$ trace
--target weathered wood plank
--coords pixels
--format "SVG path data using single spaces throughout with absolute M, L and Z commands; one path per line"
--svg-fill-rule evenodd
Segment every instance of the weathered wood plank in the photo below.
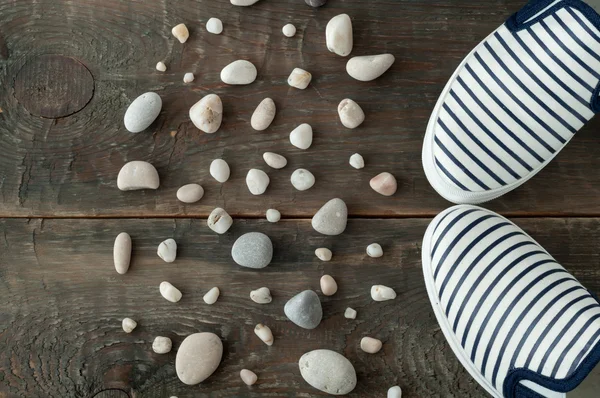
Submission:
M 480 397 L 485 395 L 454 357 L 435 321 L 422 280 L 419 247 L 428 219 L 382 220 L 351 220 L 346 233 L 334 239 L 316 235 L 307 220 L 283 221 L 274 225 L 261 220 L 236 220 L 231 232 L 221 237 L 210 232 L 202 220 L 176 219 L 72 220 L 6 219 L 0 222 L 0 348 L 0 397 L 89 397 L 105 389 L 121 389 L 133 397 L 271 397 L 320 396 L 302 380 L 296 362 L 304 352 L 317 348 L 330 348 L 343 353 L 354 363 L 360 380 L 352 397 L 382 397 L 390 385 L 401 384 L 406 397 Z M 522 226 L 591 290 L 600 293 L 600 249 L 595 241 L 600 232 L 600 219 L 517 219 Z M 217 373 L 200 386 L 188 387 L 179 382 L 174 371 L 174 352 L 162 356 L 151 352 L 151 343 L 156 334 L 173 338 L 175 351 L 185 336 L 196 331 L 212 331 L 222 337 L 226 352 Z M 326 272 L 337 278 L 340 292 L 329 298 L 323 296 L 324 320 L 316 330 L 308 331 L 295 327 L 282 315 L 284 302 L 302 289 L 318 289 L 319 277 Z M 259 229 L 272 237 L 276 249 L 273 264 L 261 271 L 249 271 L 234 264 L 229 254 L 233 241 L 242 233 Z M 112 264 L 112 239 L 122 230 L 130 233 L 135 244 L 132 265 L 127 275 L 117 275 Z M 155 253 L 159 242 L 173 236 L 179 244 L 178 258 L 174 264 L 163 263 Z M 374 303 L 368 294 L 371 284 L 383 283 L 394 288 L 400 296 L 392 302 Z M 182 290 L 184 298 L 176 305 L 161 298 L 157 285 L 166 279 Z M 359 350 L 359 340 L 367 334 L 384 340 L 383 352 L 371 356 Z M 253 326 L 261 321 L 272 327 L 276 342 L 269 349 L 253 334 Z M 268 285 L 275 299 L 271 305 L 258 305 L 249 300 L 249 290 Z M 256 370 L 260 381 L 250 389 L 242 384 L 238 372 L 244 367 Z M 331 263 L 320 263 L 313 255 L 314 248 L 327 244 L 335 252 Z M 363 249 L 375 240 L 386 250 L 383 258 L 368 259 Z M 216 285 L 223 294 L 214 306 L 204 305 L 202 295 Z M 137 319 L 139 326 L 130 336 L 121 331 L 121 318 L 128 316 Z M 346 320 L 342 314 L 348 305 L 358 310 L 357 320 Z

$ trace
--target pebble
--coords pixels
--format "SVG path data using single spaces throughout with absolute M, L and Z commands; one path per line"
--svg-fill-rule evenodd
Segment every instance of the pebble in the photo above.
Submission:
M 261 287 L 260 289 L 254 290 L 251 291 L 250 296 L 251 300 L 259 304 L 267 304 L 272 302 L 272 297 L 270 291 L 267 287 Z
M 122 329 L 127 333 L 131 333 L 137 326 L 137 322 L 130 318 L 124 318 L 122 321 Z
M 252 128 L 258 131 L 262 131 L 268 128 L 274 119 L 276 114 L 276 106 L 274 102 L 271 98 L 266 98 L 262 100 L 253 113 L 251 119 L 251 124 Z
M 363 158 L 360 154 L 356 153 L 350 157 L 350 158 L 349 162 L 352 167 L 356 169 L 361 169 L 365 167 L 365 163 Z
M 352 23 L 350 17 L 346 14 L 340 14 L 333 17 L 328 23 L 326 27 L 326 44 L 329 51 L 344 57 L 351 53 L 353 46 L 353 40 Z
M 266 213 L 266 217 L 269 222 L 274 223 L 278 222 L 281 218 L 281 214 L 278 210 L 274 209 L 268 209 Z
M 327 0 L 305 0 L 305 3 L 310 6 L 315 7 L 319 7 L 324 5 L 325 3 L 326 5 Z
M 255 384 L 258 379 L 258 376 L 253 372 L 247 369 L 242 369 L 240 372 L 240 376 L 242 380 L 246 385 L 250 386 L 254 384 Z
M 394 386 L 390 388 L 387 393 L 387 398 L 401 398 L 402 396 L 402 391 L 400 387 L 398 386 Z
M 222 33 L 223 29 L 223 25 L 221 20 L 213 17 L 208 20 L 206 24 L 206 28 L 208 32 L 214 34 L 218 34 Z
M 216 132 L 220 127 L 222 120 L 223 107 L 222 102 L 219 96 L 215 94 L 208 94 L 191 107 L 189 113 L 190 118 L 194 125 L 203 132 L 211 134 Z
M 361 81 L 370 81 L 376 79 L 389 69 L 396 59 L 392 54 L 381 54 L 379 55 L 361 56 L 353 57 L 347 62 L 346 69 L 348 74 L 355 79 Z
M 117 182 L 117 187 L 122 191 L 149 189 L 157 189 L 160 184 L 160 179 L 157 171 L 155 167 L 149 163 L 144 161 L 132 161 L 125 164 L 121 169 L 118 175 Z
M 170 238 L 160 243 L 157 252 L 158 256 L 166 262 L 171 263 L 175 261 L 177 253 L 177 244 L 174 239 Z
M 301 327 L 307 329 L 313 329 L 317 327 L 321 321 L 323 313 L 320 300 L 317 294 L 311 290 L 305 290 L 290 299 L 284 306 L 284 313 L 292 322 Z
M 357 381 L 356 372 L 351 362 L 342 355 L 334 351 L 323 349 L 318 349 L 304 354 L 298 362 L 301 374 L 304 380 L 313 387 L 319 390 L 332 395 L 344 395 L 349 393 L 355 388 Z
M 160 71 L 161 72 L 165 72 L 167 68 L 164 62 L 161 61 L 156 64 L 156 70 Z
M 257 269 L 260 269 L 268 266 L 272 259 L 273 253 L 273 246 L 269 237 L 263 233 L 257 232 L 250 232 L 239 237 L 235 242 L 231 251 L 232 257 L 235 262 L 241 266 Z
M 198 201 L 202 198 L 204 194 L 204 190 L 201 185 L 192 183 L 193 184 L 188 184 L 183 186 L 179 188 L 176 195 L 178 200 L 185 203 L 194 203 Z
M 315 178 L 313 174 L 309 171 L 305 169 L 300 168 L 300 169 L 295 170 L 292 174 L 290 179 L 292 184 L 296 189 L 300 191 L 304 191 L 310 189 L 315 183 Z
M 187 73 L 186 72 L 183 78 L 183 82 L 186 83 L 190 83 L 194 81 L 194 74 L 190 72 Z
M 374 301 L 384 301 L 391 300 L 396 298 L 396 294 L 393 289 L 382 285 L 373 285 L 371 289 L 371 296 Z
M 161 295 L 167 300 L 174 303 L 179 302 L 182 297 L 182 293 L 175 287 L 170 283 L 166 281 L 162 281 L 159 287 L 159 288 Z
M 327 262 L 331 260 L 332 256 L 332 253 L 330 249 L 326 248 L 319 248 L 315 250 L 315 254 L 319 260 Z
M 172 35 L 179 40 L 182 44 L 186 42 L 189 37 L 189 31 L 185 24 L 182 23 L 172 28 Z
M 177 352 L 175 364 L 176 371 L 179 378 L 182 382 L 188 385 L 196 385 L 207 379 L 217 368 L 221 362 L 223 351 L 223 346 L 219 337 L 212 333 L 203 332 L 190 335 L 184 339 Z
M 128 271 L 130 264 L 131 255 L 132 247 L 132 243 L 130 235 L 125 232 L 121 232 L 116 238 L 114 243 L 113 252 L 114 264 L 116 271 L 120 274 L 124 274 Z
M 208 227 L 213 231 L 219 234 L 223 234 L 228 231 L 232 224 L 233 224 L 233 220 L 229 214 L 225 210 L 221 208 L 215 208 L 211 213 L 208 218 L 207 223 Z
M 225 182 L 229 179 L 230 175 L 230 168 L 227 162 L 222 159 L 216 159 L 211 162 L 209 173 L 217 181 L 221 183 Z
M 232 5 L 241 6 L 249 6 L 255 4 L 255 3 L 260 0 L 230 0 L 230 1 Z
M 345 310 L 344 316 L 348 319 L 356 319 L 357 313 L 357 311 L 349 307 Z
M 257 76 L 257 70 L 255 66 L 250 62 L 246 60 L 236 60 L 223 68 L 220 75 L 222 82 L 227 84 L 234 85 L 246 85 L 254 82 Z
M 383 172 L 374 177 L 370 181 L 370 185 L 373 190 L 382 195 L 387 196 L 393 196 L 397 189 L 397 182 L 394 176 L 387 172 Z
M 368 337 L 364 337 L 361 339 L 360 346 L 361 350 L 362 350 L 367 353 L 374 354 L 380 351 L 382 347 L 382 342 L 379 340 L 374 338 Z
M 328 235 L 332 236 L 339 235 L 344 232 L 347 222 L 347 207 L 344 201 L 338 198 L 334 198 L 321 207 L 321 208 L 312 219 L 312 227 L 318 232 L 324 235 Z
M 323 275 L 320 280 L 320 287 L 323 294 L 323 295 L 327 296 L 331 296 L 335 294 L 337 292 L 338 288 L 337 284 L 334 278 L 329 275 Z
M 296 31 L 296 27 L 292 24 L 286 24 L 282 29 L 283 34 L 287 37 L 292 37 L 295 35 Z
M 312 74 L 300 68 L 295 68 L 291 73 L 288 79 L 288 84 L 293 87 L 300 89 L 305 89 L 310 83 L 312 79 Z
M 135 99 L 129 106 L 124 115 L 124 125 L 127 130 L 132 133 L 138 133 L 148 128 L 155 120 L 159 115 L 162 108 L 162 101 L 160 96 L 153 92 L 146 92 Z
M 372 243 L 367 247 L 366 252 L 368 256 L 374 258 L 378 258 L 383 256 L 383 250 L 380 244 L 376 243 Z
M 275 169 L 280 169 L 286 166 L 287 164 L 287 159 L 283 156 L 276 153 L 270 152 L 266 152 L 263 154 L 263 158 L 266 164 L 271 167 Z
M 250 192 L 254 195 L 259 195 L 263 194 L 266 190 L 270 182 L 268 175 L 264 171 L 257 169 L 250 169 L 247 174 L 246 179 L 246 183 Z
M 271 329 L 267 326 L 259 323 L 255 327 L 254 331 L 255 333 L 266 345 L 271 346 L 273 345 L 274 341 L 273 335 Z
M 170 352 L 172 348 L 172 342 L 170 338 L 161 336 L 157 336 L 154 340 L 152 346 L 153 351 L 158 354 L 165 354 Z
M 311 146 L 313 139 L 313 131 L 311 126 L 307 123 L 303 123 L 294 129 L 290 134 L 290 140 L 291 144 L 300 149 L 306 150 Z
M 350 99 L 344 99 L 339 103 L 338 108 L 338 114 L 341 122 L 346 128 L 353 129 L 357 127 L 362 124 L 365 118 L 365 115 L 361 107 L 354 101 Z
M 220 294 L 220 291 L 218 287 L 214 287 L 208 291 L 203 297 L 204 302 L 207 304 L 211 305 L 215 303 L 216 303 Z

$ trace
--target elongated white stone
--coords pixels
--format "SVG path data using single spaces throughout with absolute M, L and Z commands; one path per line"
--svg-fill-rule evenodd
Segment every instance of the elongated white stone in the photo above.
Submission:
M 353 46 L 353 36 L 351 18 L 346 14 L 339 14 L 331 19 L 326 26 L 326 44 L 329 51 L 341 56 L 346 56 L 351 53 Z
M 222 102 L 219 96 L 215 94 L 208 94 L 190 108 L 189 115 L 192 122 L 197 128 L 206 133 L 212 134 L 218 130 L 221 124 L 222 120 L 223 107 Z
M 226 182 L 230 176 L 230 168 L 228 164 L 225 160 L 221 159 L 216 159 L 211 162 L 209 171 L 212 177 L 219 182 L 222 183 Z
M 357 381 L 356 372 L 351 362 L 341 354 L 330 350 L 322 349 L 318 349 L 304 354 L 299 361 L 299 366 L 301 374 L 304 380 L 313 387 L 319 390 L 332 395 L 344 395 L 349 393 L 355 388 Z
M 246 183 L 250 192 L 254 195 L 262 195 L 266 190 L 270 182 L 268 175 L 264 171 L 257 169 L 250 169 L 246 177 Z
M 275 169 L 280 169 L 286 166 L 287 164 L 287 160 L 284 156 L 271 152 L 266 152 L 263 154 L 263 158 L 266 164 L 271 167 Z
M 149 189 L 156 189 L 160 186 L 160 181 L 158 173 L 155 167 L 149 163 L 144 161 L 132 161 L 125 164 L 121 169 L 118 175 L 117 182 L 117 187 L 122 191 Z
M 343 99 L 338 106 L 338 112 L 340 119 L 342 123 L 346 128 L 353 129 L 357 127 L 362 124 L 365 118 L 365 115 L 361 107 L 354 101 L 350 99 Z
M 251 118 L 251 124 L 252 128 L 258 131 L 262 131 L 268 128 L 274 119 L 276 114 L 276 106 L 274 102 L 271 98 L 264 98 L 260 103 L 255 110 Z
M 179 302 L 182 297 L 182 293 L 175 287 L 170 283 L 166 281 L 162 281 L 159 287 L 159 288 L 161 295 L 167 300 L 174 303 Z
M 187 184 L 179 188 L 177 192 L 177 199 L 184 203 L 194 203 L 198 201 L 202 198 L 204 194 L 204 190 L 201 185 L 192 183 L 193 184 Z
M 210 229 L 219 234 L 223 234 L 228 231 L 232 224 L 233 224 L 233 220 L 229 214 L 225 210 L 221 208 L 215 208 L 208 217 L 207 224 Z
M 121 232 L 116 238 L 114 243 L 113 252 L 114 264 L 116 271 L 120 274 L 124 274 L 129 270 L 132 248 L 132 243 L 130 235 L 125 232 Z
M 380 55 L 361 56 L 353 57 L 347 62 L 346 69 L 348 74 L 355 79 L 361 81 L 370 81 L 376 79 L 388 70 L 395 61 L 395 57 L 391 54 L 378 54 Z
M 290 134 L 290 140 L 291 144 L 300 149 L 306 150 L 311 146 L 313 139 L 313 131 L 311 126 L 307 123 L 303 123 L 294 129 Z
M 371 289 L 371 296 L 374 301 L 384 301 L 391 300 L 396 298 L 396 294 L 393 289 L 383 285 L 373 285 Z
M 249 6 L 254 4 L 260 0 L 230 0 L 231 4 L 237 6 Z
M 295 68 L 291 73 L 288 79 L 288 84 L 293 87 L 300 89 L 306 89 L 310 83 L 312 79 L 312 74 L 300 68 Z
M 321 292 L 326 296 L 330 296 L 334 295 L 337 291 L 338 287 L 337 283 L 334 278 L 327 274 L 322 276 L 320 280 L 320 284 Z
M 212 287 L 203 297 L 203 299 L 205 303 L 211 305 L 215 303 L 216 303 L 220 294 L 220 291 L 218 287 Z
M 252 83 L 256 78 L 257 74 L 257 70 L 255 66 L 250 62 L 246 60 L 236 60 L 223 68 L 220 75 L 222 81 L 227 84 L 234 85 L 246 85 Z
M 124 125 L 129 132 L 138 133 L 148 128 L 159 115 L 162 108 L 162 101 L 160 96 L 153 92 L 147 92 L 136 98 L 129 106 L 124 116 Z

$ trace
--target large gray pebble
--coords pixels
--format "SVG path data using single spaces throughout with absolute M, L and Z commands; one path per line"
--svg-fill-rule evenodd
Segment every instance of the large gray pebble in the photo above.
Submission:
M 273 254 L 273 246 L 269 237 L 263 233 L 255 232 L 251 232 L 243 235 L 238 238 L 232 248 L 232 256 L 235 262 L 240 265 L 245 267 L 258 269 L 266 267 L 271 262 Z
M 342 199 L 336 198 L 327 202 L 315 215 L 312 219 L 312 227 L 318 232 L 325 235 L 338 235 L 344 232 L 347 222 L 347 217 L 348 211 L 345 203 Z
M 299 366 L 301 374 L 304 380 L 313 387 L 319 390 L 332 395 L 344 395 L 349 393 L 355 388 L 357 381 L 356 372 L 351 362 L 342 355 L 334 351 L 323 349 L 319 349 L 308 352 L 299 359 Z
M 294 323 L 299 326 L 306 329 L 314 329 L 320 324 L 323 314 L 320 300 L 317 294 L 311 290 L 306 290 L 293 297 L 285 304 L 284 311 L 285 315 Z
M 162 101 L 159 95 L 153 92 L 148 92 L 139 96 L 131 103 L 126 112 L 124 118 L 124 123 L 127 130 L 133 133 L 137 133 L 143 131 L 151 125 L 160 113 L 162 106 Z
M 213 333 L 204 332 L 190 335 L 184 339 L 177 352 L 175 364 L 176 372 L 180 380 L 187 385 L 195 385 L 207 379 L 217 368 L 221 361 L 223 350 L 223 346 L 219 337 Z

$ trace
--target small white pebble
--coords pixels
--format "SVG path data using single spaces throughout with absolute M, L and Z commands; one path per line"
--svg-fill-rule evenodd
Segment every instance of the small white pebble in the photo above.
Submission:
M 338 288 L 337 284 L 333 277 L 329 275 L 323 275 L 320 280 L 320 285 L 322 293 L 326 296 L 331 296 L 335 294 L 337 292 Z
M 371 289 L 371 296 L 374 301 L 385 301 L 395 299 L 396 295 L 395 291 L 391 288 L 387 287 L 383 285 L 373 285 Z
M 251 291 L 250 296 L 251 300 L 257 303 L 262 304 L 266 304 L 271 303 L 272 299 L 272 297 L 270 291 L 267 287 L 261 287 L 261 288 Z
M 206 24 L 206 28 L 208 32 L 214 34 L 218 34 L 222 33 L 223 29 L 223 25 L 221 20 L 213 17 L 208 20 Z
M 352 167 L 356 169 L 361 169 L 365 167 L 364 159 L 363 158 L 360 154 L 356 153 L 350 157 L 350 158 L 349 162 Z
M 233 219 L 224 209 L 220 208 L 215 208 L 211 213 L 208 218 L 207 223 L 208 227 L 213 231 L 219 234 L 223 234 L 228 231 L 233 223 Z
M 156 64 L 156 70 L 160 71 L 161 72 L 165 72 L 167 68 L 164 62 L 161 61 Z
M 122 321 L 122 326 L 123 330 L 127 333 L 131 333 L 137 326 L 137 322 L 130 318 L 124 318 Z
M 326 248 L 319 248 L 315 250 L 315 255 L 322 261 L 330 261 L 332 257 L 332 253 L 330 249 Z
M 185 74 L 183 80 L 184 83 L 192 83 L 190 82 L 194 81 L 194 74 L 190 72 L 189 72 Z
M 353 129 L 357 127 L 362 124 L 365 118 L 365 115 L 361 107 L 354 101 L 347 98 L 342 100 L 338 106 L 338 111 L 339 117 L 341 122 L 346 128 Z
M 402 396 L 402 391 L 400 387 L 398 386 L 394 386 L 390 388 L 387 393 L 387 398 L 401 398 Z
M 295 68 L 291 73 L 288 79 L 288 84 L 293 87 L 300 89 L 306 89 L 310 83 L 312 79 L 312 74 L 300 68 Z
M 368 337 L 363 337 L 361 340 L 360 344 L 360 348 L 365 352 L 372 354 L 374 354 L 380 351 L 382 347 L 382 342 L 379 340 L 374 338 Z
M 269 327 L 262 324 L 257 324 L 254 330 L 255 334 L 266 344 L 269 346 L 272 346 L 274 341 L 273 335 L 271 330 Z
M 179 302 L 182 297 L 182 293 L 178 289 L 168 282 L 164 281 L 160 284 L 159 288 L 161 295 L 167 300 L 174 303 Z
M 309 171 L 305 169 L 302 168 L 295 170 L 292 174 L 290 179 L 291 183 L 296 189 L 300 191 L 304 191 L 310 189 L 315 183 L 315 178 L 313 174 Z
M 266 152 L 263 154 L 263 158 L 266 164 L 271 167 L 276 169 L 280 169 L 286 166 L 287 164 L 287 160 L 284 156 L 271 152 Z
M 278 210 L 274 209 L 268 209 L 266 213 L 266 217 L 268 221 L 274 223 L 278 222 L 281 218 L 281 214 Z
M 170 238 L 160 243 L 157 252 L 158 256 L 166 262 L 171 263 L 175 261 L 177 252 L 177 244 L 175 240 Z
M 157 336 L 154 340 L 152 346 L 153 351 L 158 354 L 165 354 L 170 352 L 172 348 L 172 342 L 170 338 L 161 336 Z
M 283 34 L 287 37 L 292 37 L 295 35 L 296 31 L 296 27 L 292 24 L 286 24 L 282 29 Z
M 247 174 L 246 179 L 246 183 L 249 190 L 252 195 L 262 195 L 266 190 L 270 182 L 268 175 L 264 171 L 257 169 L 250 169 Z
M 378 258 L 383 256 L 383 250 L 381 246 L 377 243 L 372 243 L 367 247 L 366 251 L 367 255 L 373 258 Z
M 221 159 L 216 159 L 211 162 L 209 171 L 212 177 L 219 182 L 222 183 L 226 182 L 230 176 L 230 168 L 228 164 L 225 160 Z
M 220 294 L 220 291 L 218 287 L 214 287 L 208 291 L 203 297 L 204 302 L 207 304 L 211 305 L 215 303 L 216 303 Z
M 344 316 L 348 319 L 356 319 L 357 313 L 357 311 L 349 307 L 345 310 Z
M 249 386 L 255 384 L 258 379 L 257 375 L 253 372 L 247 369 L 242 369 L 240 373 L 240 376 L 242 380 L 245 384 Z
M 290 136 L 289 136 L 291 144 L 300 149 L 304 150 L 308 149 L 311 145 L 313 140 L 313 131 L 311 126 L 307 123 L 303 123 L 290 132 Z
M 182 44 L 186 42 L 189 37 L 189 31 L 186 26 L 186 25 L 182 23 L 172 28 L 172 35 L 179 40 Z

